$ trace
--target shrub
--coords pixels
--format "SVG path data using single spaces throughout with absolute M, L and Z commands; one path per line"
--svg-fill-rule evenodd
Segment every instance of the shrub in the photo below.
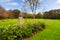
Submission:
M 42 23 L 43 24 L 39 23 L 35 23 L 31 24 L 27 23 L 29 24 L 19 25 L 10 26 L 7 28 L 0 28 L 0 39 L 3 40 L 21 40 L 25 37 L 30 37 L 32 34 L 33 33 L 43 30 L 45 27 L 46 26 Z

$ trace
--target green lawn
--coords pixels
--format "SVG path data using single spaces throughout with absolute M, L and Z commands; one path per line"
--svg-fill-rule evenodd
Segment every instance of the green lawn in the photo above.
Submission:
M 42 19 L 37 19 L 34 21 L 39 22 L 44 22 L 46 25 L 46 29 L 43 31 L 39 33 L 38 33 L 32 37 L 27 40 L 60 40 L 60 20 L 54 20 Z M 11 26 L 19 24 L 18 23 L 18 19 L 8 19 L 4 20 L 0 20 L 0 27 L 5 27 L 5 28 L 11 25 Z M 30 19 L 25 19 L 25 23 L 31 23 L 34 22 Z
M 42 32 L 40 33 L 38 33 L 34 36 L 28 39 L 31 40 L 60 40 L 60 20 L 46 20 L 44 21 L 45 23 L 47 28 Z

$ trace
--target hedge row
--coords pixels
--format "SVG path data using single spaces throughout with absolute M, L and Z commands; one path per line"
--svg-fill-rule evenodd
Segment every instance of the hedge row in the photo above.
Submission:
M 0 40 L 21 40 L 25 37 L 29 37 L 33 34 L 31 33 L 37 33 L 35 32 L 42 31 L 44 28 L 45 30 L 45 25 L 42 23 L 35 23 L 31 24 L 27 23 L 29 24 L 21 25 L 10 26 L 7 28 L 0 28 Z

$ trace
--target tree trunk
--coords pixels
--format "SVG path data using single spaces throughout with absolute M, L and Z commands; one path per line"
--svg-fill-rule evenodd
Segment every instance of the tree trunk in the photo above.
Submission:
M 33 14 L 33 18 L 32 20 L 35 24 L 35 14 Z

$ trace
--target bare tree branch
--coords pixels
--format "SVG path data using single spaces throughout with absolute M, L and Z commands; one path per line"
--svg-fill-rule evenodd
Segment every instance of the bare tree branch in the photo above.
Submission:
M 34 14 L 36 14 L 36 12 L 38 5 L 40 2 L 40 0 L 23 0 L 23 2 L 24 2 L 28 5 L 29 5 L 32 12 Z M 35 15 L 34 16 L 33 18 L 35 18 Z

